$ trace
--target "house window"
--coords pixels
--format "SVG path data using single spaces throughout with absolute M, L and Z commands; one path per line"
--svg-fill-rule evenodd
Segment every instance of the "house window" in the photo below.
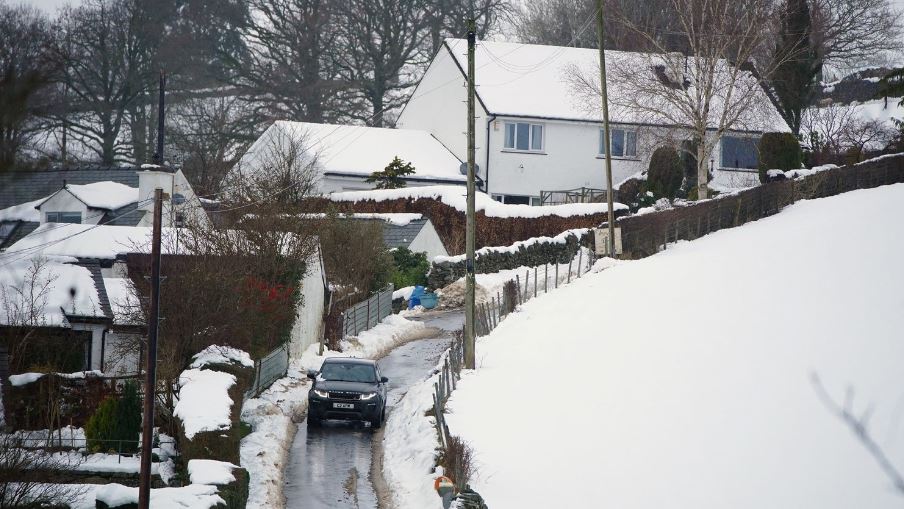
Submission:
M 723 136 L 721 139 L 721 167 L 725 168 L 754 169 L 758 168 L 758 148 L 756 138 L 746 137 Z
M 67 223 L 80 224 L 82 220 L 81 213 L 77 212 L 48 212 L 46 215 L 46 221 L 56 223 Z
M 511 150 L 540 152 L 544 149 L 543 140 L 543 130 L 544 126 L 541 124 L 533 124 L 521 122 L 505 122 L 505 131 L 504 148 Z
M 611 140 L 612 157 L 636 157 L 636 131 L 619 128 L 613 128 Z M 601 127 L 599 131 L 599 155 L 604 156 L 605 154 L 604 131 Z

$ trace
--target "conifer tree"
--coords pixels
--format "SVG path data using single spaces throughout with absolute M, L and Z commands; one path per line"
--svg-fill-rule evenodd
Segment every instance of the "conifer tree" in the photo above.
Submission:
M 397 155 L 393 160 L 384 170 L 373 172 L 366 182 L 371 183 L 376 183 L 376 189 L 393 189 L 407 187 L 403 177 L 410 175 L 415 173 L 415 169 L 410 162 L 404 163 Z
M 814 92 L 815 81 L 821 70 L 822 65 L 818 57 L 811 38 L 811 21 L 810 10 L 806 0 L 786 0 L 785 13 L 778 36 L 774 56 L 777 63 L 773 77 L 772 85 L 778 99 L 780 112 L 796 136 L 800 130 L 802 111 L 809 106 Z

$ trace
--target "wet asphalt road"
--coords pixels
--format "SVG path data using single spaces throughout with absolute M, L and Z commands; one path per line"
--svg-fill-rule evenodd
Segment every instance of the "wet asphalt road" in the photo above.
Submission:
M 373 431 L 362 424 L 326 421 L 320 429 L 308 430 L 306 421 L 299 424 L 290 455 L 285 477 L 286 507 L 290 509 L 377 509 L 378 501 L 371 477 L 372 447 Z M 411 385 L 425 378 L 436 364 L 441 353 L 449 346 L 450 336 L 446 333 L 440 336 L 411 342 L 395 349 L 378 362 L 383 375 L 390 379 L 387 406 L 387 415 L 401 399 Z M 461 328 L 463 319 L 461 310 L 429 315 L 420 320 L 430 326 L 449 331 Z

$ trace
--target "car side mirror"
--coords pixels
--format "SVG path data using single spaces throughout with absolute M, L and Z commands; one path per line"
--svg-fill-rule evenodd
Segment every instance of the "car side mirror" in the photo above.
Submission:
M 312 380 L 316 380 L 316 378 L 319 373 L 318 371 L 312 370 L 308 370 L 307 375 L 308 378 Z
M 383 376 L 380 380 L 381 383 L 386 383 L 390 380 L 387 377 Z

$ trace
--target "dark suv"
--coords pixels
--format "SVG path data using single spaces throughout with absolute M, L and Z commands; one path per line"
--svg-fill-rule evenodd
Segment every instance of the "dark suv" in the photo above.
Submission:
M 348 358 L 327 358 L 323 363 L 320 371 L 309 371 L 307 376 L 314 381 L 309 393 L 308 426 L 318 427 L 324 419 L 356 420 L 369 422 L 372 428 L 380 428 L 385 417 L 386 387 L 388 379 L 382 376 L 375 362 L 371 360 Z

